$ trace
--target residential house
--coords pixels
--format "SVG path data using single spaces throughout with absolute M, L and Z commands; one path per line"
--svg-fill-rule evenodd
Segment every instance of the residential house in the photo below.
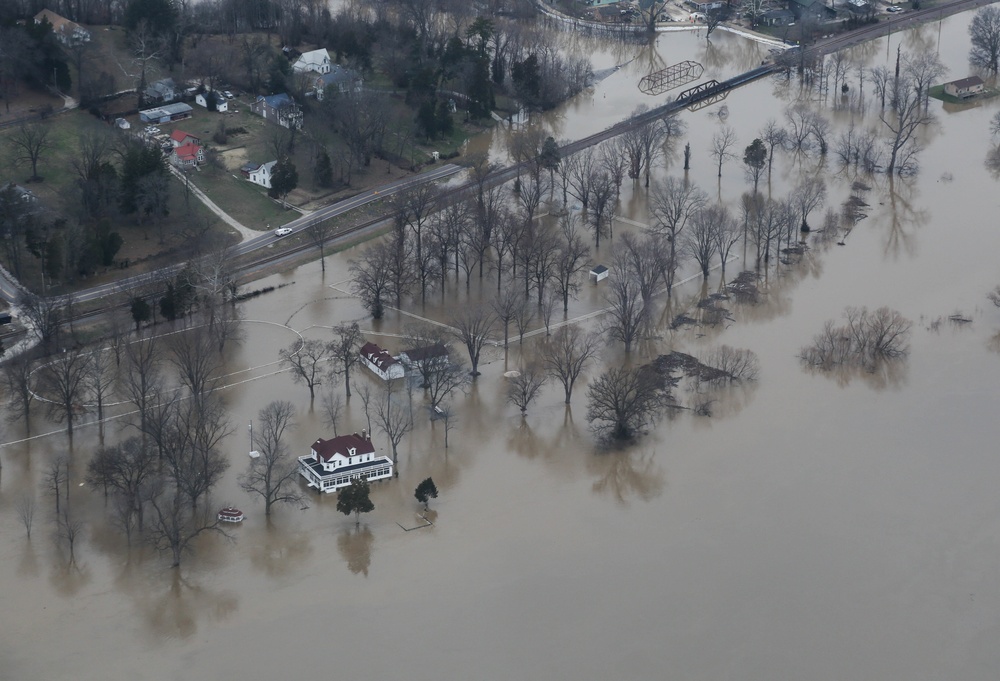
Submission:
M 176 84 L 171 78 L 166 78 L 151 83 L 144 91 L 144 96 L 146 101 L 152 104 L 166 104 L 174 101 L 179 95 Z
M 191 144 L 200 144 L 200 138 L 196 136 L 179 129 L 174 129 L 170 135 L 170 141 L 173 147 L 175 148 Z
M 175 166 L 181 168 L 186 168 L 193 167 L 203 164 L 205 159 L 204 148 L 196 143 L 190 143 L 174 148 L 169 158 L 170 162 Z
M 951 96 L 965 99 L 980 94 L 984 91 L 984 82 L 979 76 L 972 76 L 947 83 L 944 86 L 945 93 Z
M 331 493 L 350 484 L 356 479 L 364 478 L 370 482 L 393 477 L 393 463 L 390 457 L 377 455 L 369 434 L 362 430 L 360 435 L 356 433 L 337 437 L 329 440 L 317 439 L 313 444 L 309 455 L 298 457 L 298 470 L 309 486 L 322 492 Z
M 271 177 L 276 160 L 262 164 L 248 163 L 241 167 L 241 174 L 248 180 L 254 183 L 269 189 L 271 188 Z
M 707 14 L 709 11 L 719 9 L 723 7 L 725 3 L 719 0 L 686 0 L 685 3 L 696 11 Z
M 340 93 L 357 92 L 362 89 L 363 79 L 356 71 L 344 68 L 334 63 L 329 73 L 320 75 L 312 74 L 312 87 L 318 101 L 322 101 L 327 91 L 331 88 L 336 88 Z
M 160 124 L 190 118 L 193 110 L 190 105 L 183 103 L 176 103 L 142 111 L 140 111 L 140 120 L 144 123 Z
M 43 9 L 34 16 L 34 21 L 37 25 L 46 20 L 52 26 L 53 32 L 59 41 L 63 44 L 68 46 L 78 43 L 82 43 L 89 42 L 91 38 L 90 32 L 78 24 L 47 9 Z
M 215 111 L 222 113 L 228 112 L 228 100 L 219 93 L 211 91 L 207 91 L 203 93 L 197 93 L 195 96 L 195 103 L 205 108 L 209 108 L 209 98 L 214 97 L 214 101 Z
M 835 10 L 829 8 L 824 4 L 824 0 L 789 0 L 789 4 L 788 8 L 801 20 L 812 20 L 819 21 L 824 20 L 830 16 L 835 14 Z
M 289 128 L 302 129 L 302 113 L 300 108 L 288 94 L 282 93 L 268 96 L 258 96 L 256 100 L 251 106 L 251 111 L 255 114 L 263 117 L 268 121 Z
M 764 26 L 788 26 L 795 22 L 795 15 L 791 10 L 785 9 L 776 9 L 761 13 L 757 18 L 757 24 Z
M 362 364 L 383 380 L 389 380 L 403 378 L 405 374 L 404 366 L 387 352 L 375 343 L 368 342 L 364 344 L 360 350 Z
M 417 372 L 426 367 L 441 367 L 449 365 L 448 350 L 444 344 L 439 342 L 431 345 L 413 348 L 401 352 L 397 359 L 408 372 Z
M 292 65 L 293 72 L 298 73 L 305 73 L 314 72 L 318 74 L 326 74 L 331 72 L 332 63 L 328 51 L 324 48 L 322 48 L 304 53 L 303 52 Z

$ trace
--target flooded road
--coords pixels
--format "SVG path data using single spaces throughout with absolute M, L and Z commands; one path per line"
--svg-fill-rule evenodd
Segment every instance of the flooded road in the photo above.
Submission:
M 276 372 L 277 350 L 298 338 L 330 338 L 329 326 L 356 318 L 368 337 L 398 351 L 401 333 L 414 317 L 392 312 L 376 326 L 349 294 L 348 252 L 329 258 L 325 280 L 317 262 L 253 285 L 288 285 L 246 303 L 248 341 L 227 359 L 234 387 L 224 392 L 235 433 L 224 444 L 233 466 L 213 495 L 213 505 L 235 504 L 249 514 L 228 540 L 205 536 L 177 573 L 147 547 L 127 547 L 105 520 L 102 496 L 76 485 L 97 438 L 95 426 L 78 429 L 70 501 L 88 518 L 73 568 L 51 539 L 52 502 L 36 490 L 50 460 L 68 449 L 64 434 L 0 448 L 0 679 L 254 679 L 280 675 L 431 679 L 691 678 L 775 681 L 875 678 L 882 680 L 996 679 L 1000 630 L 1000 503 L 994 415 L 1000 375 L 1000 312 L 984 297 L 1000 280 L 996 182 L 984 166 L 996 101 L 949 114 L 931 99 L 938 121 L 926 136 L 917 177 L 870 179 L 869 214 L 840 245 L 811 248 L 800 265 L 770 268 L 767 297 L 758 306 L 729 305 L 734 320 L 723 328 L 666 328 L 636 353 L 640 362 L 673 349 L 697 355 L 721 343 L 756 351 L 762 368 L 755 386 L 718 395 L 711 419 L 680 410 L 627 452 L 598 451 L 585 423 L 586 384 L 578 385 L 568 410 L 559 387 L 549 384 L 524 419 L 505 401 L 502 373 L 533 353 L 540 336 L 512 346 L 506 363 L 500 350 L 488 348 L 475 387 L 456 401 L 457 425 L 445 450 L 441 425 L 421 417 L 401 447 L 398 480 L 374 485 L 375 510 L 356 525 L 335 510 L 336 497 L 308 494 L 309 508 L 279 507 L 270 523 L 235 483 L 247 460 L 247 422 L 271 399 L 290 399 L 299 410 L 290 448 L 304 454 L 315 437 L 329 437 L 318 407 L 310 413 L 307 389 Z M 914 322 L 910 357 L 889 376 L 831 376 L 804 370 L 797 355 L 847 305 L 896 308 Z M 780 120 L 789 95 L 781 84 L 765 80 L 730 93 L 726 122 L 710 111 L 685 114 L 694 159 L 690 179 L 730 203 L 746 188 L 741 163 L 727 162 L 720 182 L 709 154 L 712 134 L 724 123 L 736 129 L 741 151 L 770 116 Z M 647 70 L 622 68 L 556 117 L 561 135 L 580 137 L 626 116 L 643 97 L 634 84 Z M 899 39 L 906 49 L 939 49 L 951 79 L 965 77 L 968 14 L 869 45 L 858 58 L 890 65 Z M 803 173 L 816 172 L 819 158 L 780 154 L 770 188 L 782 197 Z M 468 298 L 459 286 L 406 311 L 440 320 Z M 403 532 L 421 523 L 412 490 L 429 475 L 438 485 L 428 528 Z M 13 509 L 25 489 L 36 491 L 39 506 L 30 542 Z M 568 313 L 572 319 L 602 307 L 601 288 L 586 285 Z M 646 221 L 645 192 L 628 187 L 621 201 L 628 220 Z M 700 275 L 678 289 L 672 314 L 701 299 Z M 830 172 L 828 205 L 840 207 L 853 178 Z M 351 399 L 343 431 L 366 427 L 361 400 Z M 664 60 L 689 58 L 698 47 L 689 41 Z M 21 425 L 10 424 L 3 441 L 21 438 Z M 608 347 L 602 361 L 620 362 L 620 349 Z M 956 312 L 973 319 L 966 325 L 947 321 Z M 719 73 L 744 69 L 736 56 Z M 58 428 L 39 418 L 35 433 Z M 358 370 L 355 387 L 375 380 Z M 843 126 L 850 114 L 827 112 Z M 719 287 L 716 270 L 706 291 Z

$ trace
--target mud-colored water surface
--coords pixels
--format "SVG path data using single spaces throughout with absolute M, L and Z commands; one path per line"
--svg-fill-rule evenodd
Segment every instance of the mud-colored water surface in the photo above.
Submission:
M 103 497 L 76 485 L 97 438 L 95 425 L 77 431 L 70 502 L 88 518 L 73 567 L 51 539 L 51 501 L 42 495 L 30 542 L 13 508 L 25 490 L 36 490 L 50 460 L 69 449 L 62 433 L 0 448 L 0 679 L 255 679 L 285 677 L 452 679 L 581 679 L 884 680 L 995 679 L 1000 668 L 1000 505 L 996 415 L 1000 360 L 995 341 L 1000 315 L 985 296 L 1000 280 L 996 182 L 983 162 L 990 147 L 989 122 L 1000 99 L 949 114 L 931 99 L 938 120 L 924 136 L 918 176 L 868 179 L 868 215 L 840 245 L 812 246 L 799 264 L 771 265 L 760 305 L 728 304 L 733 319 L 720 327 L 667 327 L 633 354 L 641 362 L 673 349 L 697 355 L 723 342 L 759 354 L 760 378 L 751 386 L 718 393 L 710 419 L 679 409 L 630 450 L 598 450 L 585 422 L 587 384 L 578 386 L 568 409 L 557 386 L 548 386 L 524 419 L 504 399 L 504 372 L 533 354 L 544 333 L 513 344 L 505 362 L 501 349 L 489 347 L 474 388 L 456 400 L 457 425 L 445 450 L 442 422 L 430 423 L 416 403 L 417 427 L 401 444 L 398 479 L 373 487 L 374 509 L 359 527 L 335 510 L 336 497 L 308 494 L 309 508 L 280 507 L 268 524 L 261 507 L 238 489 L 235 475 L 246 467 L 247 423 L 267 401 L 288 398 L 299 411 L 289 442 L 298 454 L 327 431 L 305 388 L 277 369 L 277 350 L 298 337 L 328 338 L 333 323 L 356 319 L 369 337 L 396 351 L 412 315 L 392 312 L 376 326 L 349 292 L 348 252 L 328 258 L 325 279 L 317 262 L 253 285 L 287 285 L 246 304 L 247 341 L 227 358 L 233 387 L 224 391 L 235 432 L 225 443 L 233 468 L 213 495 L 213 505 L 236 504 L 249 515 L 230 540 L 206 536 L 177 572 L 146 546 L 128 547 L 104 519 Z M 805 371 L 797 356 L 822 326 L 848 306 L 891 306 L 913 321 L 910 356 L 891 371 L 834 375 Z M 791 94 L 781 82 L 763 81 L 730 93 L 724 121 L 712 110 L 684 114 L 694 158 L 690 179 L 731 204 L 747 186 L 739 162 L 728 162 L 720 181 L 709 153 L 712 135 L 723 123 L 736 129 L 742 150 L 770 116 L 779 120 Z M 590 45 L 597 69 L 634 60 L 548 120 L 557 137 L 579 137 L 618 121 L 640 103 L 644 48 Z M 965 77 L 968 14 L 858 48 L 856 59 L 891 65 L 900 39 L 904 50 L 938 49 L 953 78 Z M 661 35 L 661 61 L 696 58 L 724 76 L 758 62 L 760 48 L 734 36 L 713 35 L 713 48 L 731 55 L 710 66 L 703 35 Z M 853 179 L 815 157 L 780 154 L 776 160 L 770 191 L 783 196 L 803 173 L 824 172 L 835 208 L 847 197 Z M 480 290 L 476 281 L 470 294 L 457 286 L 406 312 L 441 320 Z M 702 289 L 700 275 L 683 285 L 662 317 L 668 320 L 720 285 L 716 271 Z M 432 475 L 440 492 L 422 529 L 412 489 Z M 587 285 L 568 311 L 572 319 L 601 308 L 601 286 Z M 636 223 L 646 222 L 645 190 L 627 188 L 621 214 Z M 367 426 L 357 395 L 349 404 L 346 431 Z M 21 439 L 21 424 L 10 424 L 3 441 Z M 608 347 L 601 361 L 621 362 L 620 349 Z M 843 127 L 851 114 L 825 110 Z M 34 433 L 60 428 L 39 418 Z M 354 387 L 375 382 L 358 370 Z M 971 323 L 947 321 L 960 311 Z

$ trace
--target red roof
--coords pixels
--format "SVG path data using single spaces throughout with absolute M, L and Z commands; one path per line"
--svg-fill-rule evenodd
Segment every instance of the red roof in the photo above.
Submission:
M 196 160 L 201 147 L 198 145 L 193 143 L 189 143 L 182 146 L 175 148 L 174 152 L 179 159 L 184 160 Z
M 398 362 L 388 352 L 376 344 L 368 342 L 361 348 L 360 352 L 363 357 L 380 369 L 384 370 Z
M 170 139 L 179 143 L 184 143 L 188 139 L 194 140 L 196 143 L 200 139 L 196 136 L 181 130 L 176 129 L 171 132 Z
M 336 437 L 329 440 L 317 439 L 311 447 L 320 461 L 329 461 L 336 455 L 347 457 L 374 453 L 375 449 L 369 437 L 363 437 L 357 434 Z M 356 449 L 353 454 L 348 453 L 351 448 Z

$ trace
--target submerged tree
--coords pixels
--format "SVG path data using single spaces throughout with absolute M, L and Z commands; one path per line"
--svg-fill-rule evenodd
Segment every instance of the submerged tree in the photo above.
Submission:
M 305 383 L 310 393 L 310 403 L 315 399 L 315 387 L 320 385 L 326 369 L 323 365 L 327 363 L 332 357 L 330 345 L 318 340 L 300 340 L 294 342 L 290 347 L 279 350 L 282 365 L 291 371 L 294 383 Z
M 429 498 L 437 498 L 438 494 L 438 491 L 432 478 L 428 477 L 418 484 L 415 490 L 415 498 L 424 505 L 424 511 L 428 510 Z
M 565 404 L 570 404 L 573 387 L 588 362 L 595 356 L 599 346 L 598 336 L 585 334 L 577 325 L 560 327 L 542 349 L 542 362 L 548 373 L 562 384 L 565 394 Z
M 238 478 L 240 487 L 249 494 L 259 495 L 265 502 L 265 516 L 270 516 L 272 507 L 275 503 L 300 503 L 304 497 L 295 483 L 298 476 L 297 460 L 291 455 L 284 440 L 285 431 L 294 427 L 294 406 L 288 401 L 273 401 L 258 412 L 259 427 L 255 433 L 253 445 L 259 456 L 250 459 L 248 470 Z
M 821 333 L 815 337 L 812 345 L 802 350 L 801 358 L 806 364 L 827 370 L 839 365 L 854 365 L 870 369 L 882 361 L 905 357 L 909 350 L 909 339 L 912 323 L 897 311 L 884 307 L 871 311 L 864 307 L 860 308 L 848 307 L 844 313 L 845 324 L 838 326 L 832 321 L 827 321 Z
M 588 406 L 586 418 L 595 434 L 602 439 L 620 441 L 632 440 L 645 428 L 653 424 L 666 404 L 670 395 L 657 373 L 647 367 L 612 367 L 606 371 L 591 384 L 588 390 Z
M 547 376 L 540 366 L 530 363 L 509 380 L 507 391 L 507 401 L 518 407 L 523 418 L 525 416 L 529 405 L 534 400 L 545 384 Z
M 970 35 L 972 46 L 969 57 L 970 63 L 975 66 L 985 69 L 995 74 L 1000 66 L 1000 8 L 993 6 L 987 6 L 978 10 L 971 23 L 968 30 Z

